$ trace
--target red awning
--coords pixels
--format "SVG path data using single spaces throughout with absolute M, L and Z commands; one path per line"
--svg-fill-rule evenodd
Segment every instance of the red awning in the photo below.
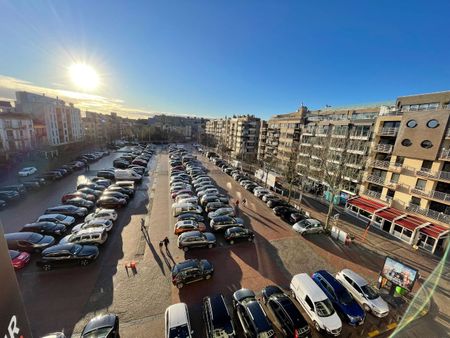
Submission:
M 420 228 L 420 232 L 425 234 L 431 237 L 436 239 L 440 237 L 444 232 L 449 232 L 450 229 L 440 225 L 435 224 L 431 224 L 421 229 Z
M 374 213 L 376 209 L 377 210 L 386 207 L 386 205 L 382 204 L 366 198 L 359 196 L 359 197 L 352 199 L 348 201 L 348 204 L 353 205 L 361 209 L 370 213 Z
M 418 226 L 422 225 L 427 222 L 426 221 L 416 217 L 408 215 L 408 216 L 398 220 L 394 223 L 396 224 L 406 228 L 412 231 L 414 231 Z
M 376 213 L 376 215 L 387 220 L 392 222 L 394 219 L 406 213 L 402 212 L 401 211 L 394 208 L 386 208 L 388 209 L 384 209 Z

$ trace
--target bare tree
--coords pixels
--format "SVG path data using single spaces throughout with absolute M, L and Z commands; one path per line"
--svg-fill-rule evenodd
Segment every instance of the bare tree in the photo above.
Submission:
M 294 184 L 297 180 L 297 174 L 296 170 L 297 164 L 297 149 L 292 149 L 295 150 L 290 152 L 289 159 L 287 163 L 284 168 L 284 176 L 286 180 L 289 184 L 288 195 L 288 203 L 290 203 L 292 192 L 293 186 Z
M 276 158 L 275 158 L 271 156 L 266 156 L 262 162 L 262 164 L 263 170 L 265 174 L 265 186 L 267 189 L 267 183 L 269 175 L 270 172 L 274 169 L 276 161 Z
M 315 159 L 317 157 L 315 154 L 317 149 L 311 144 L 304 143 L 304 145 L 300 144 L 299 150 L 298 161 L 296 167 L 296 171 L 298 175 L 299 183 L 299 187 L 300 193 L 299 202 L 301 203 L 305 189 L 309 179 L 312 175 L 313 169 L 312 162 L 313 164 L 313 155 Z

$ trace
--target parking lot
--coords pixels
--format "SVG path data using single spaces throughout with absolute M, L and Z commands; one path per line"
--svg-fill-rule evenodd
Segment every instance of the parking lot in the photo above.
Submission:
M 230 203 L 245 196 L 248 206 L 241 206 L 239 215 L 256 234 L 254 243 L 243 242 L 232 245 L 225 242 L 221 234 L 217 234 L 218 246 L 211 249 L 196 249 L 186 253 L 176 247 L 176 236 L 172 233 L 176 218 L 171 215 L 172 200 L 169 195 L 169 174 L 168 153 L 163 150 L 149 162 L 150 174 L 138 188 L 136 196 L 125 209 L 121 210 L 109 240 L 102 248 L 100 258 L 88 267 L 60 269 L 44 273 L 32 263 L 17 274 L 34 335 L 38 336 L 52 331 L 63 331 L 67 334 L 79 333 L 88 320 L 98 313 L 113 312 L 121 317 L 121 337 L 163 337 L 164 325 L 164 311 L 168 305 L 181 301 L 188 304 L 195 336 L 204 337 L 204 327 L 200 311 L 202 297 L 222 293 L 230 306 L 233 291 L 244 287 L 254 290 L 258 295 L 263 287 L 274 283 L 287 290 L 293 275 L 302 272 L 312 273 L 319 269 L 326 269 L 332 272 L 348 267 L 370 278 L 376 276 L 377 263 L 365 264 L 369 257 L 361 257 L 361 263 L 344 256 L 329 254 L 345 250 L 324 236 L 314 236 L 303 238 L 294 232 L 291 227 L 274 215 L 271 209 L 211 163 L 200 157 L 212 178 L 222 191 L 230 196 Z M 52 185 L 48 191 L 44 190 L 29 196 L 25 201 L 0 213 L 6 231 L 16 231 L 22 225 L 35 219 L 47 206 L 58 204 L 62 194 L 74 189 L 76 183 L 95 173 L 97 169 L 108 167 L 119 154 L 114 153 L 91 165 L 90 172 L 71 175 Z M 214 276 L 209 280 L 187 285 L 180 290 L 171 284 L 170 268 L 176 263 L 194 257 L 208 259 L 215 267 Z M 364 336 L 372 326 L 381 323 L 369 314 L 363 327 L 352 328 L 344 324 L 343 336 Z M 170 241 L 167 251 L 159 249 L 159 243 L 167 235 Z M 148 230 L 148 237 L 139 229 L 142 217 Z M 133 260 L 138 266 L 134 271 L 124 267 Z M 318 335 L 312 329 L 313 337 Z

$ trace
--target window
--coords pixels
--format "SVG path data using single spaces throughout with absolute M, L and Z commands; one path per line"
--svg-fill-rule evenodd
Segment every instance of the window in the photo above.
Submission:
M 422 148 L 429 149 L 433 147 L 433 146 L 432 142 L 428 140 L 425 140 L 421 142 L 421 146 Z
M 427 125 L 428 128 L 437 128 L 439 125 L 439 121 L 436 120 L 436 119 L 432 119 L 428 121 L 426 125 Z
M 395 173 L 393 173 L 391 177 L 391 183 L 398 183 L 400 175 L 401 174 Z
M 417 122 L 413 119 L 411 120 L 409 120 L 406 125 L 407 125 L 408 128 L 415 128 L 417 126 Z
M 401 141 L 401 144 L 406 147 L 408 147 L 412 145 L 412 143 L 410 139 L 405 139 Z
M 406 159 L 402 156 L 398 156 L 397 155 L 396 160 L 395 162 L 396 166 L 402 166 L 404 162 L 404 159 Z
M 428 181 L 421 179 L 417 179 L 416 185 L 415 188 L 419 190 L 423 190 L 422 191 L 425 189 L 426 183 Z
M 413 204 L 419 206 L 420 206 L 420 203 L 421 199 L 417 197 L 413 196 L 411 199 L 411 204 Z
M 306 296 L 305 298 L 305 302 L 307 303 L 309 307 L 312 311 L 314 310 L 314 306 L 313 303 L 309 297 L 310 296 Z

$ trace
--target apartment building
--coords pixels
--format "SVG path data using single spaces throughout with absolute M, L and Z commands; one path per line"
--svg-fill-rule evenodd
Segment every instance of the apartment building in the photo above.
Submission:
M 338 201 L 343 202 L 357 193 L 361 184 L 366 162 L 373 136 L 374 125 L 380 110 L 380 105 L 373 105 L 336 108 L 328 107 L 324 109 L 309 112 L 302 127 L 298 151 L 298 161 L 297 168 L 299 176 L 306 180 L 304 184 L 307 190 L 322 193 L 328 190 L 327 184 L 323 178 L 323 162 L 331 159 L 322 158 L 321 153 L 335 154 L 333 161 L 345 155 L 346 162 L 343 169 L 346 173 L 344 180 Z M 324 146 L 330 148 L 325 151 Z
M 85 116 L 82 120 L 86 140 L 90 142 L 101 143 L 107 143 L 119 139 L 132 137 L 134 134 L 132 128 L 135 121 L 127 118 L 119 117 L 116 112 L 111 112 L 109 115 L 90 111 L 86 111 Z
M 0 161 L 7 161 L 12 156 L 32 150 L 34 142 L 34 136 L 33 121 L 29 115 L 17 113 L 5 109 L 0 112 Z
M 235 116 L 231 118 L 224 118 L 207 121 L 206 126 L 206 134 L 213 139 L 215 144 L 218 148 L 225 147 L 229 149 L 231 157 L 238 160 L 256 160 L 258 151 L 258 142 L 261 123 L 260 119 L 250 115 L 245 115 L 241 116 Z
M 374 127 L 374 138 L 363 183 L 360 191 L 361 196 L 349 201 L 347 205 L 348 209 L 359 216 L 371 221 L 373 225 L 412 245 L 416 244 L 431 252 L 441 252 L 448 241 L 450 218 L 450 91 L 436 93 L 399 97 L 395 105 L 383 107 Z
M 260 130 L 258 144 L 257 158 L 259 162 L 263 162 L 265 158 L 266 151 L 267 135 L 268 129 L 268 125 L 267 121 L 261 120 Z
M 53 98 L 42 95 L 35 94 L 27 92 L 16 92 L 16 110 L 32 116 L 33 121 L 36 125 L 45 127 L 41 132 L 45 131 L 45 135 L 40 135 L 38 147 L 53 146 L 59 146 L 82 141 L 83 137 L 83 129 L 81 123 L 81 115 L 80 110 L 76 108 L 71 104 L 67 105 L 64 101 L 57 98 Z

